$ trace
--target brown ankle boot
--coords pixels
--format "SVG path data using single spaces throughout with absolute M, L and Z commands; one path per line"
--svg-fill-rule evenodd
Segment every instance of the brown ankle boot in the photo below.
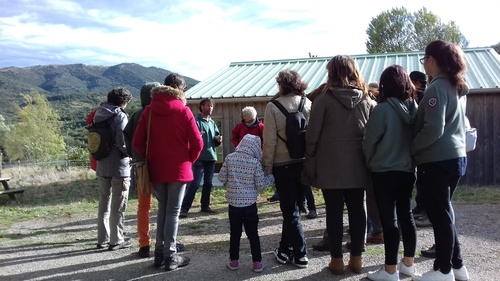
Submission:
M 344 266 L 343 259 L 341 258 L 334 258 L 332 257 L 328 267 L 335 275 L 340 275 L 344 274 Z
M 357 273 L 357 274 L 361 273 L 362 263 L 362 257 L 360 256 L 352 256 L 351 254 L 350 259 L 348 265 L 352 272 Z

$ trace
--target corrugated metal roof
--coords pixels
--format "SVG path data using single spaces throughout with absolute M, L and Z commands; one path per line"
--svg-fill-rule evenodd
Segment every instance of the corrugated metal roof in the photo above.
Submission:
M 230 64 L 228 68 L 223 69 L 189 89 L 186 93 L 188 99 L 214 98 L 212 99 L 270 97 L 278 92 L 275 80 L 276 75 L 283 69 L 292 69 L 298 72 L 302 77 L 304 82 L 308 83 L 307 93 L 311 92 L 327 79 L 326 65 L 332 57 L 263 61 L 235 62 Z M 491 48 L 471 48 L 464 50 L 467 62 L 466 80 L 471 90 L 480 89 L 498 89 L 500 85 L 500 56 Z M 352 56 L 356 61 L 366 83 L 378 80 L 383 70 L 388 66 L 395 64 L 401 65 L 409 72 L 416 70 L 424 72 L 423 67 L 418 60 L 424 56 L 424 52 L 418 52 L 374 54 L 356 55 Z

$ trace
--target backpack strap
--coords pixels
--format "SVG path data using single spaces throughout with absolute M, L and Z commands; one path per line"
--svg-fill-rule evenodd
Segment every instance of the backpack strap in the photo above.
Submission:
M 304 108 L 305 103 L 305 99 L 306 98 L 302 97 L 298 108 L 298 112 L 302 112 Z

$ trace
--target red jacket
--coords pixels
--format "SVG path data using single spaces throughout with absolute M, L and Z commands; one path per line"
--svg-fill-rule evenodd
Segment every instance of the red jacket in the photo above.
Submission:
M 133 139 L 133 146 L 144 159 L 146 152 L 147 129 L 150 110 L 152 111 L 150 129 L 149 148 L 147 157 L 151 181 L 155 183 L 182 182 L 188 182 L 193 180 L 192 163 L 196 161 L 203 147 L 203 142 L 191 111 L 185 104 L 185 100 L 183 92 L 168 86 L 158 86 L 151 91 L 152 99 L 151 104 L 146 107 L 142 114 L 137 126 Z
M 257 119 L 256 119 L 255 123 L 251 125 L 253 126 L 248 127 L 244 121 L 243 121 L 236 125 L 234 129 L 232 131 L 232 142 L 235 148 L 247 133 L 248 134 L 254 135 L 260 137 L 261 141 L 261 149 L 263 146 L 263 135 L 264 125 L 261 120 Z

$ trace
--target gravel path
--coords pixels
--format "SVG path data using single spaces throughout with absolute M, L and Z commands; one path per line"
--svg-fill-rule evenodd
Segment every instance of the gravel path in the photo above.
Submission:
M 241 243 L 240 269 L 232 272 L 224 266 L 228 259 L 229 230 L 228 219 L 223 215 L 208 215 L 196 213 L 190 214 L 189 218 L 181 220 L 179 232 L 179 240 L 186 244 L 186 252 L 181 254 L 191 257 L 191 264 L 187 267 L 170 272 L 152 267 L 153 258 L 139 259 L 136 253 L 138 249 L 134 215 L 127 216 L 126 230 L 135 241 L 133 248 L 112 252 L 95 249 L 96 225 L 93 216 L 75 218 L 70 215 L 49 219 L 26 221 L 15 224 L 10 230 L 10 242 L 0 242 L 0 280 L 172 280 L 338 280 L 366 280 L 366 273 L 381 266 L 384 260 L 382 245 L 368 245 L 367 251 L 363 256 L 363 267 L 362 274 L 352 274 L 348 270 L 344 276 L 333 276 L 327 268 L 330 258 L 328 253 L 312 251 L 311 245 L 319 241 L 325 226 L 324 208 L 318 208 L 319 217 L 311 220 L 304 218 L 303 223 L 308 245 L 309 268 L 301 269 L 289 264 L 281 265 L 276 262 L 272 250 L 278 245 L 281 221 L 277 203 L 260 212 L 260 233 L 265 270 L 260 274 L 252 272 L 248 241 L 244 234 Z M 454 203 L 460 240 L 462 244 L 463 256 L 472 280 L 500 280 L 500 250 L 499 239 L 500 220 L 498 204 L 487 204 L 479 205 Z M 417 250 L 430 246 L 433 242 L 432 228 L 418 228 Z M 432 260 L 418 256 L 416 260 L 418 271 L 426 271 L 432 266 Z M 349 253 L 345 253 L 343 260 L 347 263 Z M 412 279 L 402 275 L 401 281 Z M 344 242 L 349 239 L 345 235 Z

